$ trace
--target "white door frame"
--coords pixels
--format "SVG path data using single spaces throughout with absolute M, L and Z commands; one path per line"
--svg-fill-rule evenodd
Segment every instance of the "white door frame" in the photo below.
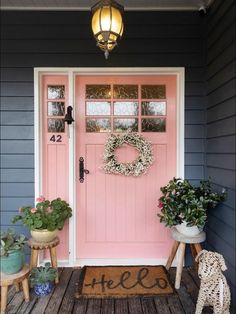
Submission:
M 35 163 L 35 198 L 42 194 L 42 113 L 41 106 L 42 75 L 68 75 L 68 104 L 72 106 L 74 117 L 76 117 L 75 94 L 75 75 L 94 75 L 150 75 L 176 75 L 177 79 L 177 99 L 176 104 L 177 120 L 176 163 L 177 167 L 176 176 L 184 179 L 184 99 L 185 91 L 184 87 L 185 79 L 185 69 L 182 67 L 143 67 L 101 68 L 34 68 L 34 125 L 35 141 L 34 145 Z M 112 260 L 107 261 L 99 259 L 93 260 L 76 260 L 76 215 L 74 214 L 69 221 L 69 259 L 59 261 L 59 265 L 70 266 L 89 264 L 134 264 L 150 264 L 164 263 L 165 261 L 151 259 L 149 260 Z M 75 136 L 76 132 L 74 123 L 70 125 L 69 152 L 69 174 L 68 178 L 69 192 L 69 202 L 75 214 L 76 212 L 76 181 L 75 170 L 76 161 Z

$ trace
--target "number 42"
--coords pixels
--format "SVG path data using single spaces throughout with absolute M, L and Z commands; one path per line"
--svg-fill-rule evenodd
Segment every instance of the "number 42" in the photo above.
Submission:
M 51 142 L 62 142 L 62 136 L 60 135 L 52 135 L 50 139 Z

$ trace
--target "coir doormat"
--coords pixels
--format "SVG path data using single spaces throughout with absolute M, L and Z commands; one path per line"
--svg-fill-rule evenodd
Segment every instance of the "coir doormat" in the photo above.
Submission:
M 174 289 L 170 283 L 166 269 L 162 266 L 85 266 L 82 270 L 79 281 L 77 285 L 76 297 L 79 298 L 83 297 L 88 298 L 122 298 L 136 296 L 165 295 L 174 293 Z

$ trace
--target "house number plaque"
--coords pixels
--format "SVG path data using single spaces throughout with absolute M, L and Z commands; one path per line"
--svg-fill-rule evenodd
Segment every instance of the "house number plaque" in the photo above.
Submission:
M 60 135 L 53 135 L 50 137 L 50 141 L 55 143 L 56 142 L 62 142 L 62 136 Z

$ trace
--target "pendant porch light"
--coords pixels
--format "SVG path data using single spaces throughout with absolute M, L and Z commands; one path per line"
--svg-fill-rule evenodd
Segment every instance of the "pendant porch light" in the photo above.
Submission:
M 113 0 L 101 0 L 92 7 L 91 10 L 93 15 L 92 18 L 92 30 L 95 38 L 97 42 L 97 46 L 104 52 L 106 60 L 107 59 L 111 50 L 117 45 L 117 41 L 121 38 L 123 31 L 123 24 L 122 15 L 124 10 L 123 6 L 119 4 Z

